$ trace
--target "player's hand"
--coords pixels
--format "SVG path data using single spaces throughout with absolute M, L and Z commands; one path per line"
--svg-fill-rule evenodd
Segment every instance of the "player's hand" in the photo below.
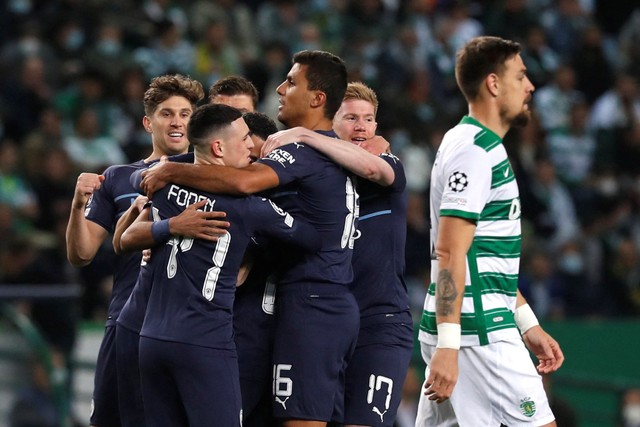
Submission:
M 105 180 L 105 176 L 92 173 L 85 172 L 80 174 L 77 180 L 73 200 L 73 207 L 76 209 L 83 209 L 92 194 L 101 187 L 102 182 Z
M 386 139 L 381 136 L 375 136 L 360 143 L 359 146 L 364 149 L 370 153 L 375 155 L 379 155 L 383 153 L 390 153 L 390 143 Z
M 226 213 L 218 211 L 206 212 L 199 210 L 205 206 L 210 200 L 205 199 L 191 205 L 178 215 L 169 219 L 169 227 L 172 235 L 178 235 L 186 237 L 211 241 L 217 241 L 219 237 L 226 234 L 230 223 L 221 219 L 226 218 Z
M 162 188 L 168 184 L 170 178 L 171 162 L 168 161 L 166 156 L 162 156 L 159 162 L 142 172 L 141 188 L 148 197 L 151 198 L 154 192 Z
M 134 201 L 129 209 L 130 209 L 138 214 L 143 210 L 145 205 L 149 200 L 148 196 L 139 195 Z
M 269 153 L 278 148 L 285 145 L 301 141 L 301 137 L 303 133 L 308 132 L 308 130 L 302 127 L 295 127 L 290 129 L 279 131 L 269 136 L 266 140 L 262 147 L 261 152 L 261 157 L 266 157 Z
M 425 382 L 424 390 L 424 394 L 431 400 L 441 403 L 447 400 L 451 395 L 458 378 L 458 350 L 446 348 L 436 348 L 429 365 L 429 375 Z
M 558 342 L 547 333 L 538 325 L 531 328 L 523 335 L 523 339 L 528 349 L 535 355 L 538 360 L 537 370 L 541 374 L 547 374 L 557 371 L 562 365 L 564 360 L 564 356 Z
M 151 258 L 152 250 L 150 249 L 144 249 L 142 252 L 142 260 L 146 263 L 150 262 Z

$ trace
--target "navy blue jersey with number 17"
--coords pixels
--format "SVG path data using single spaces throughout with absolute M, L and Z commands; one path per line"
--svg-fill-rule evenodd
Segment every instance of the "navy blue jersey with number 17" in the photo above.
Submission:
M 310 251 L 320 248 L 320 237 L 313 227 L 307 223 L 297 220 L 267 199 L 256 197 L 238 197 L 219 195 L 171 184 L 155 193 L 153 197 L 153 208 L 162 220 L 177 215 L 190 205 L 204 199 L 209 200 L 202 209 L 206 211 L 223 211 L 231 225 L 227 233 L 215 242 L 179 237 L 172 238 L 161 251 L 161 258 L 153 260 L 161 264 L 156 267 L 145 319 L 140 336 L 218 349 L 235 349 L 233 338 L 232 311 L 238 272 L 247 246 L 253 237 L 262 236 L 280 239 L 285 243 L 293 244 Z
M 409 303 L 406 285 L 404 279 L 407 199 L 405 190 L 406 179 L 403 167 L 399 159 L 395 155 L 385 153 L 380 156 L 393 168 L 395 176 L 394 182 L 388 186 L 382 186 L 371 181 L 359 180 L 357 186 L 360 197 L 360 216 L 358 222 L 358 237 L 355 242 L 353 258 L 354 278 L 351 289 L 358 302 L 362 318 L 374 315 L 403 312 L 409 310 Z

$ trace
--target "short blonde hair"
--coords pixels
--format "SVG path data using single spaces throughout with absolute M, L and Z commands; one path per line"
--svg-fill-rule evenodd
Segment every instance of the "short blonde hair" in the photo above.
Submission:
M 374 114 L 377 114 L 378 105 L 378 101 L 377 96 L 373 89 L 372 89 L 365 84 L 361 82 L 352 82 L 348 84 L 343 100 L 362 100 L 371 103 L 374 107 Z

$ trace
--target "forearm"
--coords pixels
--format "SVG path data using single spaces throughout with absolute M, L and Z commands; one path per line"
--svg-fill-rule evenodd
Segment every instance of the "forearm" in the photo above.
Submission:
M 460 324 L 461 311 L 465 287 L 466 264 L 464 258 L 461 260 L 453 259 L 448 255 L 441 255 L 438 257 L 439 263 L 439 270 L 436 282 L 436 319 L 437 323 L 451 323 Z
M 116 225 L 112 242 L 114 250 L 116 254 L 122 254 L 124 251 L 121 245 L 122 236 L 125 231 L 131 226 L 139 215 L 138 209 L 135 209 L 135 205 L 132 205 L 118 221 Z
M 236 169 L 215 165 L 200 165 L 181 163 L 171 163 L 168 169 L 167 181 L 173 183 L 180 185 L 188 186 L 207 192 L 239 195 L 250 194 L 245 193 L 246 189 L 242 184 L 242 178 L 235 173 Z
M 527 302 L 523 295 L 521 293 L 519 289 L 517 291 L 516 304 L 516 308 L 518 308 L 525 304 L 527 304 Z
M 460 316 L 465 288 L 467 266 L 466 262 L 468 251 L 471 246 L 475 232 L 475 224 L 463 218 L 445 216 L 440 218 L 440 222 L 438 230 L 438 239 L 435 245 L 435 252 L 438 262 L 438 276 L 436 282 L 436 318 L 438 323 L 460 323 Z
M 153 222 L 149 220 L 139 220 L 132 223 L 123 233 L 120 242 L 121 251 L 126 252 L 138 251 L 154 247 L 158 244 L 154 239 L 152 232 L 152 228 Z
M 304 130 L 299 137 L 301 141 L 324 154 L 336 163 L 355 174 L 361 177 L 379 184 L 387 186 L 392 184 L 395 177 L 394 172 L 389 164 L 379 157 L 372 154 L 360 147 L 352 143 L 334 138 L 327 137 L 316 132 Z
M 102 228 L 98 226 L 91 227 L 88 220 L 84 216 L 84 207 L 78 208 L 72 206 L 66 232 L 66 238 L 67 258 L 72 265 L 79 267 L 87 265 L 92 261 L 102 241 L 106 235 L 106 229 L 101 233 Z M 102 234 L 98 236 L 94 235 L 95 233 Z M 95 230 L 96 227 L 101 230 Z

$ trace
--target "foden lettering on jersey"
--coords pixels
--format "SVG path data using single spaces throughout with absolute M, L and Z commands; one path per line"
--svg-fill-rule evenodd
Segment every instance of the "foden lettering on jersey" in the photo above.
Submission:
M 210 200 L 205 196 L 199 194 L 195 192 L 187 190 L 176 185 L 172 184 L 167 194 L 167 199 L 174 202 L 179 206 L 186 207 L 203 200 L 208 200 L 207 202 L 204 207 L 199 210 L 206 212 L 210 212 L 214 211 L 215 200 Z

